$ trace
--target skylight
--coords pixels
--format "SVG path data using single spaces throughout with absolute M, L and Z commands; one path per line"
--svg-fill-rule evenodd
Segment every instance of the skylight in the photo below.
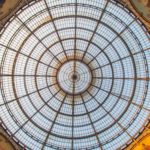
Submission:
M 40 150 L 62 149 L 71 150 L 83 150 L 87 149 L 98 150 L 115 150 L 119 148 L 124 148 L 136 138 L 143 130 L 148 123 L 150 112 L 150 85 L 149 80 L 150 58 L 150 37 L 142 23 L 128 10 L 119 3 L 112 0 L 37 0 L 24 7 L 15 14 L 5 25 L 1 31 L 0 42 L 0 113 L 1 123 L 11 137 L 21 145 L 27 149 Z

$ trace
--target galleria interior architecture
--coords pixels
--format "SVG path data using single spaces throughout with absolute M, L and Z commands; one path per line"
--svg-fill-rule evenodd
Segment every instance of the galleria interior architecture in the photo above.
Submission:
M 150 150 L 150 0 L 0 0 L 0 150 Z

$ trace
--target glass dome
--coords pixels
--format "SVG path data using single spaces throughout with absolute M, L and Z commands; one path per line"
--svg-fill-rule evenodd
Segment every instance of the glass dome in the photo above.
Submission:
M 23 147 L 27 149 L 40 150 L 50 150 L 54 149 L 67 150 L 112 150 L 123 149 L 137 138 L 138 135 L 142 132 L 149 121 L 150 111 L 150 85 L 149 81 L 150 57 L 150 37 L 146 29 L 138 19 L 127 9 L 118 2 L 113 0 L 36 0 L 19 10 L 5 25 L 1 31 L 0 36 L 0 114 L 1 124 L 10 136 Z

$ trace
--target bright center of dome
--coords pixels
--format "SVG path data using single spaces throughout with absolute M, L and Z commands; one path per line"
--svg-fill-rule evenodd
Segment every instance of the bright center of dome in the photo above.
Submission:
M 80 94 L 86 91 L 88 88 L 92 80 L 92 77 L 90 69 L 86 64 L 77 60 L 67 62 L 63 64 L 60 68 L 57 75 L 57 80 L 58 84 L 62 90 L 66 93 L 73 95 Z

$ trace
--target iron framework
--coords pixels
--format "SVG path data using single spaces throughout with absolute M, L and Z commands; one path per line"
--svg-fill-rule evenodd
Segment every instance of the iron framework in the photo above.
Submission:
M 122 149 L 135 140 L 138 135 L 142 132 L 149 121 L 150 111 L 150 85 L 149 80 L 150 58 L 150 36 L 143 25 L 133 14 L 117 1 L 109 0 L 36 0 L 23 7 L 7 22 L 1 31 L 0 40 L 0 116 L 3 128 L 7 131 L 10 136 L 22 146 L 28 149 L 44 150 L 51 149 L 68 149 L 72 150 L 87 149 L 115 150 L 120 148 Z

